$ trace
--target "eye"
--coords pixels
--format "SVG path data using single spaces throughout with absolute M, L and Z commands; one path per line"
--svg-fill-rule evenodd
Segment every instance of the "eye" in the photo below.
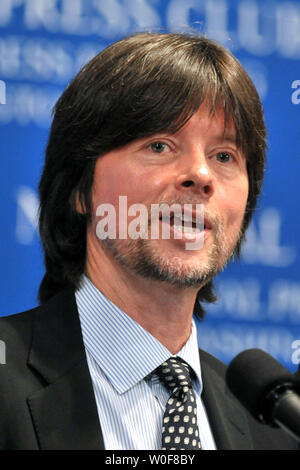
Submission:
M 219 152 L 216 154 L 216 158 L 219 162 L 224 163 L 226 163 L 233 159 L 232 158 L 231 154 L 230 154 L 226 152 Z
M 160 153 L 164 152 L 164 151 L 169 149 L 169 146 L 166 144 L 160 141 L 157 141 L 150 144 L 150 149 L 155 153 Z

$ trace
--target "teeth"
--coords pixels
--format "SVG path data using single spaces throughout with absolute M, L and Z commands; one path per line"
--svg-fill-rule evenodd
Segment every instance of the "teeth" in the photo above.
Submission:
M 184 225 L 182 228 L 183 233 L 197 233 L 201 231 L 197 228 L 196 228 L 189 226 Z
M 176 229 L 181 231 L 184 233 L 191 233 L 193 234 L 201 232 L 204 228 L 202 223 L 195 218 L 191 216 L 182 214 L 181 217 L 179 214 L 179 216 L 174 214 L 173 219 L 173 224 Z M 170 223 L 170 219 L 168 215 L 169 214 L 165 215 L 163 215 L 161 220 L 166 223 Z
M 174 225 L 179 226 L 181 226 L 183 222 L 182 218 L 180 217 L 174 217 Z
M 174 216 L 174 224 L 178 225 L 183 224 L 185 224 L 190 225 L 194 223 L 195 224 L 197 223 L 197 219 L 196 219 L 192 217 L 187 217 L 181 216 L 183 217 L 178 216 Z
M 190 223 L 195 222 L 195 219 L 193 217 L 183 216 L 182 218 L 182 222 L 185 223 Z

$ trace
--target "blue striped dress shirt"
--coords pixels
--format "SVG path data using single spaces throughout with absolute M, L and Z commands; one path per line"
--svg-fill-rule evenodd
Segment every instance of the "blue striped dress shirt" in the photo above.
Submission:
M 103 437 L 105 449 L 110 450 L 156 450 L 161 448 L 161 436 L 162 420 L 166 403 L 169 397 L 168 392 L 155 375 L 147 378 L 149 374 L 172 355 L 161 343 L 103 295 L 84 274 L 81 279 L 80 287 L 75 293 L 88 365 L 92 381 Z M 194 370 L 196 378 L 193 384 L 197 402 L 199 433 L 203 449 L 215 450 L 215 445 L 201 397 L 202 386 L 196 327 L 193 320 L 191 336 L 183 348 L 177 355 L 186 361 Z

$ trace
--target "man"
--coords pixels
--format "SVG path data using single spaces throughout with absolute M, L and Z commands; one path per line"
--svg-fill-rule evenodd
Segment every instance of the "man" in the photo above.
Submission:
M 40 308 L 1 319 L 1 336 L 6 343 L 7 363 L 1 370 L 1 447 L 12 449 L 294 449 L 297 443 L 277 429 L 272 430 L 254 421 L 228 391 L 224 382 L 225 365 L 203 351 L 198 351 L 193 315 L 204 317 L 203 302 L 215 301 L 212 280 L 234 254 L 238 254 L 260 191 L 264 169 L 266 136 L 260 100 L 250 79 L 237 60 L 224 48 L 205 38 L 178 34 L 144 34 L 126 38 L 110 46 L 87 64 L 69 85 L 56 105 L 40 187 L 40 232 L 45 255 L 46 273 L 39 290 Z M 129 208 L 136 204 L 150 214 L 152 205 L 163 204 L 157 221 L 160 236 L 152 237 L 153 222 L 149 216 L 139 236 L 128 236 L 135 212 L 121 215 L 121 195 Z M 114 232 L 107 237 L 99 229 L 104 207 L 116 209 Z M 196 209 L 200 205 L 205 211 L 201 226 Z M 164 210 L 175 205 L 181 214 L 169 209 L 168 218 Z M 167 227 L 171 236 L 163 238 L 162 231 Z M 179 380 L 174 389 L 166 382 Z

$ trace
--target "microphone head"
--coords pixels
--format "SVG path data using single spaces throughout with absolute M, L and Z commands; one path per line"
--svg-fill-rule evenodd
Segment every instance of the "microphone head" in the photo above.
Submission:
M 239 400 L 252 414 L 255 418 L 264 423 L 268 424 L 272 424 L 273 398 L 274 400 L 277 391 L 285 389 L 296 389 L 300 390 L 300 380 L 286 369 L 269 354 L 259 349 L 250 349 L 242 352 L 235 357 L 228 366 L 226 376 L 226 381 L 229 388 L 232 392 Z

